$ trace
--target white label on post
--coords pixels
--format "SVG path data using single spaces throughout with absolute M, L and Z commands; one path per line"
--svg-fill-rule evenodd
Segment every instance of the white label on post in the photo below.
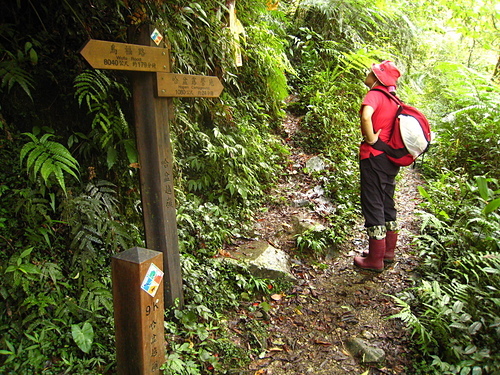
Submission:
M 150 266 L 142 283 L 141 288 L 154 298 L 164 274 L 153 262 Z

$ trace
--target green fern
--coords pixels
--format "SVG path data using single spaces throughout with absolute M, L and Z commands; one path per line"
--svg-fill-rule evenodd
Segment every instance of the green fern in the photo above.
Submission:
M 31 90 L 33 87 L 33 79 L 29 73 L 22 67 L 25 62 L 28 62 L 34 65 L 38 60 L 38 56 L 31 42 L 26 42 L 23 50 L 17 50 L 15 54 L 9 51 L 5 50 L 0 45 L 0 53 L 2 56 L 2 61 L 0 61 L 0 88 L 6 88 L 8 93 L 9 91 L 18 84 L 26 94 L 32 99 Z
M 31 98 L 31 90 L 33 87 L 33 80 L 29 74 L 19 66 L 16 62 L 12 61 L 4 61 L 0 63 L 0 69 L 1 89 L 6 88 L 9 93 L 16 84 L 20 86 L 27 95 Z
M 80 196 L 68 200 L 64 203 L 63 218 L 71 226 L 72 241 L 70 245 L 74 252 L 73 262 L 79 261 L 84 267 L 87 261 L 94 259 L 100 255 L 107 255 L 119 249 L 127 249 L 131 242 L 131 237 L 129 233 L 127 225 L 119 220 L 118 203 L 116 196 L 115 185 L 107 181 L 89 182 L 84 191 Z
M 436 340 L 432 337 L 432 332 L 427 329 L 425 324 L 423 324 L 416 314 L 413 313 L 411 305 L 402 299 L 394 296 L 391 296 L 397 304 L 401 309 L 399 313 L 389 316 L 388 319 L 399 319 L 408 326 L 411 330 L 411 336 L 416 337 L 416 341 L 425 352 L 429 352 L 431 347 L 436 346 Z
M 97 70 L 87 70 L 80 74 L 75 80 L 75 96 L 80 106 L 85 105 L 92 116 L 92 130 L 90 136 L 101 149 L 106 152 L 108 169 L 117 163 L 118 157 L 116 149 L 118 145 L 123 145 L 125 151 L 130 163 L 137 162 L 137 153 L 135 149 L 135 145 L 129 137 L 129 126 L 127 121 L 118 101 L 115 97 L 122 97 L 126 100 L 130 98 L 131 94 L 127 87 L 113 80 L 101 71 Z
M 47 187 L 51 186 L 50 176 L 54 176 L 57 182 L 66 195 L 65 174 L 69 174 L 79 180 L 78 173 L 78 169 L 79 165 L 77 161 L 71 154 L 68 149 L 61 144 L 57 142 L 48 139 L 55 135 L 47 133 L 38 139 L 33 133 L 23 133 L 32 140 L 25 144 L 21 150 L 20 155 L 20 162 L 22 163 L 26 157 L 26 167 L 31 178 L 35 181 L 37 177 L 41 177 Z

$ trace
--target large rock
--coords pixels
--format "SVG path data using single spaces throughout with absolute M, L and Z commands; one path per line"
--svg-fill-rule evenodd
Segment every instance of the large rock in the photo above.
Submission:
M 355 357 L 360 358 L 362 362 L 367 363 L 378 363 L 384 361 L 386 356 L 384 350 L 373 346 L 367 341 L 361 338 L 353 337 L 347 341 L 347 348 L 350 353 Z
M 251 272 L 256 276 L 261 278 L 276 279 L 285 279 L 294 282 L 295 278 L 290 271 L 290 258 L 285 252 L 272 246 L 266 241 L 253 241 L 241 246 L 231 254 L 235 259 L 248 265 Z

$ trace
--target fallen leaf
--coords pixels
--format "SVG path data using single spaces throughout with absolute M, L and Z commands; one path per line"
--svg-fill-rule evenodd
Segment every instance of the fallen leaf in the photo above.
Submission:
M 315 340 L 315 342 L 314 340 L 315 344 L 327 346 L 333 345 L 329 342 L 328 342 L 320 340 Z
M 282 299 L 283 297 L 283 295 L 281 294 L 273 294 L 272 296 L 271 294 L 271 299 L 275 300 L 273 301 L 278 301 Z
M 232 257 L 232 256 L 228 251 L 221 249 L 220 248 L 218 252 L 220 256 L 225 257 Z
M 278 347 L 274 347 L 267 350 L 270 352 L 281 352 L 285 350 L 283 349 Z

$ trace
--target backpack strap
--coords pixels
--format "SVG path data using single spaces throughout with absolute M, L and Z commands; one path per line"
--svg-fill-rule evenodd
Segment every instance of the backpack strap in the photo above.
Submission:
M 374 149 L 385 152 L 388 156 L 396 158 L 401 158 L 409 152 L 404 148 L 398 149 L 394 149 L 393 147 L 379 139 L 375 144 L 371 145 Z M 378 91 L 382 93 L 397 104 L 398 108 L 395 115 L 392 126 L 390 130 L 389 139 L 391 139 L 395 131 L 395 127 L 397 126 L 397 120 L 403 109 L 403 102 L 398 98 L 394 95 L 386 91 L 378 89 L 373 89 L 370 91 Z
M 377 91 L 382 93 L 387 97 L 395 102 L 398 106 L 398 110 L 397 110 L 395 118 L 397 119 L 400 114 L 401 114 L 403 110 L 403 106 L 404 102 L 395 95 L 383 90 L 374 88 L 376 89 L 372 89 L 369 91 Z
M 372 91 L 376 91 L 381 92 L 386 96 L 394 101 L 399 105 L 402 105 L 403 103 L 397 96 L 386 91 L 380 89 L 376 89 L 377 88 L 369 90 Z

